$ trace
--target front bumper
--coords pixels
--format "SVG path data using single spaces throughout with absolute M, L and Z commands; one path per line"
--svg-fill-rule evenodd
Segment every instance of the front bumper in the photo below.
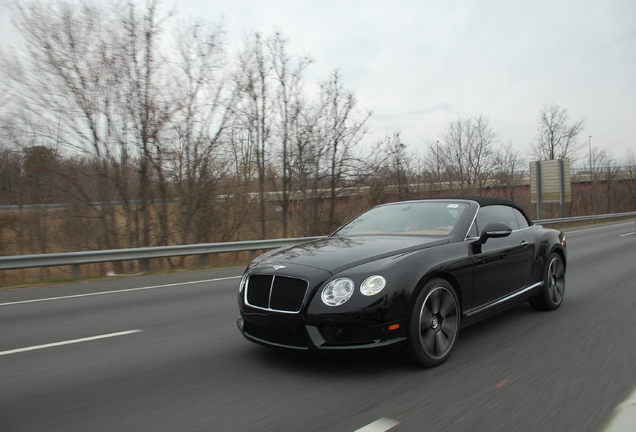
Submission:
M 341 320 L 325 319 L 318 317 L 307 318 L 297 315 L 291 315 L 271 313 L 249 313 L 241 312 L 237 322 L 239 328 L 246 339 L 259 344 L 296 350 L 317 351 L 370 350 L 399 349 L 406 344 L 406 321 L 399 321 L 379 324 L 371 323 L 367 320 L 346 318 Z

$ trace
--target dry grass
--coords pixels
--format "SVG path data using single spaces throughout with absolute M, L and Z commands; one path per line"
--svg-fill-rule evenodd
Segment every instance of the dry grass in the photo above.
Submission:
M 65 209 L 56 210 L 37 210 L 5 211 L 0 213 L 0 255 L 7 256 L 69 252 L 73 251 L 105 249 L 103 240 L 96 233 L 100 232 L 98 209 L 92 209 L 86 214 L 78 216 Z M 0 271 L 0 289 L 19 286 L 32 286 L 41 282 L 50 283 L 68 282 L 73 280 L 73 266 L 61 266 L 59 267 L 35 268 Z M 149 272 L 156 273 L 186 269 L 221 267 L 249 262 L 249 253 L 207 255 L 204 267 L 202 267 L 198 256 L 160 258 L 149 260 Z M 82 280 L 105 277 L 110 274 L 125 275 L 133 275 L 141 272 L 139 261 L 127 261 L 80 265 Z M 116 224 L 121 231 L 125 231 L 125 217 L 118 211 L 115 215 Z M 123 236 L 119 235 L 121 239 L 117 248 L 134 247 L 123 240 Z M 152 238 L 151 242 L 156 242 L 156 238 Z M 177 217 L 173 214 L 171 220 Z

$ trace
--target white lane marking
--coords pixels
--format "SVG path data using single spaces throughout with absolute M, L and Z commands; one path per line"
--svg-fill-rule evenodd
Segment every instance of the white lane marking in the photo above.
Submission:
M 235 279 L 241 278 L 243 276 L 235 276 L 233 277 L 229 277 L 204 280 L 187 282 L 183 282 L 171 284 L 142 287 L 118 290 L 102 292 L 90 293 L 65 296 L 47 298 L 28 300 L 3 303 L 0 303 L 0 306 L 4 306 L 20 304 L 40 302 L 58 300 L 74 298 L 121 293 L 125 292 L 129 292 L 162 288 L 171 287 L 182 285 L 186 285 Z
M 620 235 L 620 237 L 624 237 L 632 235 L 636 235 L 636 232 L 630 232 L 632 233 L 628 233 L 626 234 Z
M 362 428 L 355 431 L 356 432 L 384 432 L 398 425 L 401 422 L 387 418 L 382 418 Z
M 609 432 L 628 431 L 633 430 L 633 426 L 636 422 L 636 389 L 634 389 L 632 393 L 628 398 L 628 399 L 616 407 L 610 420 L 603 429 L 604 432 Z
M 626 222 L 628 223 L 613 224 L 600 227 L 596 227 L 588 228 L 572 231 L 568 231 L 564 230 L 565 234 L 567 235 L 573 233 L 583 232 L 587 231 L 611 228 L 624 225 L 631 225 L 634 223 L 632 222 Z
M 5 351 L 0 351 L 0 356 L 13 354 L 23 352 L 36 350 L 66 345 L 79 343 L 96 340 L 115 337 L 136 333 L 143 331 L 141 330 L 131 330 L 127 331 L 101 335 L 77 339 L 58 342 L 22 348 Z

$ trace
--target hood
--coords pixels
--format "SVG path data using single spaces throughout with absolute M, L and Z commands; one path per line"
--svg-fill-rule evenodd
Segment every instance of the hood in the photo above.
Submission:
M 437 237 L 407 236 L 356 236 L 354 237 L 327 237 L 276 250 L 263 255 L 255 259 L 251 265 L 256 266 L 270 266 L 274 264 L 291 264 L 317 268 L 335 274 L 358 265 L 395 255 L 403 254 L 434 246 L 448 243 L 449 237 L 441 239 Z

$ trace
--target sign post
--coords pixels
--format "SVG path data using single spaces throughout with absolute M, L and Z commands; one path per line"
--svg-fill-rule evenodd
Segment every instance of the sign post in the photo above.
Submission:
M 564 218 L 564 204 L 571 201 L 571 182 L 570 163 L 569 159 L 560 159 L 558 160 L 536 161 L 530 163 L 530 172 L 531 202 L 536 204 L 537 219 L 541 219 L 541 203 L 559 203 L 560 207 L 560 217 Z

